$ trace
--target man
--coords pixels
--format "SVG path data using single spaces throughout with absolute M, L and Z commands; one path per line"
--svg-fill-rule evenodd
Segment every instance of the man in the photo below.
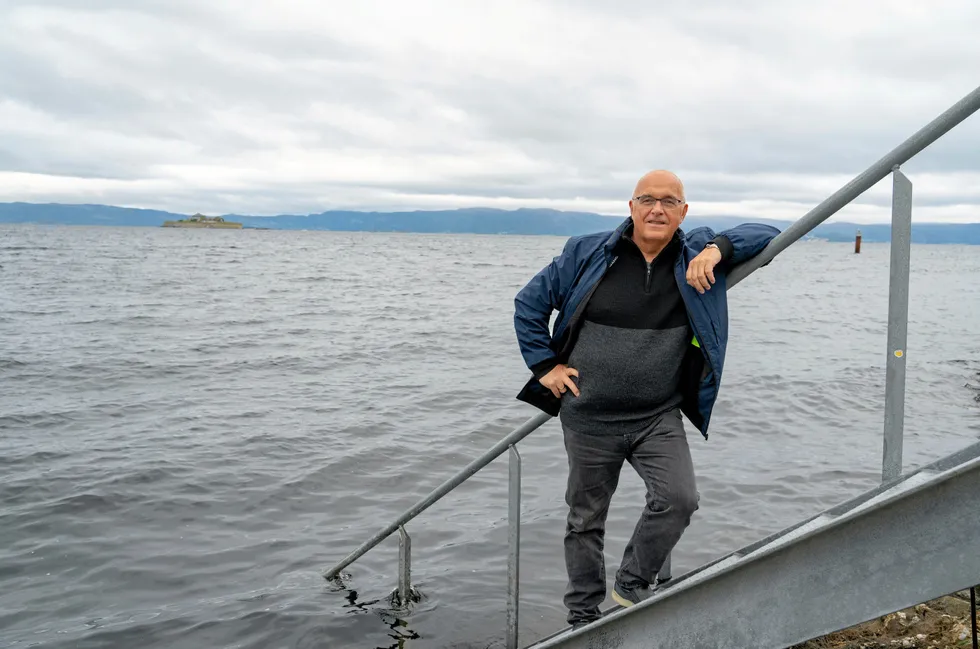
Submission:
M 515 326 L 521 353 L 533 375 L 517 398 L 560 418 L 569 464 L 566 501 L 569 508 L 564 546 L 569 583 L 564 599 L 570 623 L 576 628 L 597 619 L 606 591 L 603 551 L 606 516 L 624 461 L 628 461 L 647 485 L 646 504 L 624 553 L 611 595 L 618 604 L 629 607 L 650 596 L 656 575 L 698 508 L 695 478 L 681 412 L 707 437 L 708 425 L 721 380 L 727 340 L 726 271 L 760 252 L 779 231 L 767 225 L 743 224 L 716 235 L 709 228 L 697 228 L 686 234 L 679 228 L 688 211 L 683 184 L 675 174 L 658 169 L 641 177 L 629 202 L 630 217 L 615 230 L 570 238 L 561 253 L 517 294 L 515 301 Z M 548 333 L 552 311 L 558 311 L 553 333 Z

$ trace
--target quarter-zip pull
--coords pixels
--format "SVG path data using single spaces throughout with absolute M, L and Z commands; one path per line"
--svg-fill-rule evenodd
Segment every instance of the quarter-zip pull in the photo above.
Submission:
M 652 261 L 647 263 L 646 277 L 645 286 L 645 292 L 650 294 L 651 288 L 652 266 L 654 262 Z

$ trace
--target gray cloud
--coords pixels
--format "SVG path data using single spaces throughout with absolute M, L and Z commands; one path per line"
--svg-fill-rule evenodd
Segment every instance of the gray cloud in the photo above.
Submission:
M 977 85 L 975 62 L 980 59 L 980 6 L 970 0 L 947 0 L 904 8 L 879 0 L 855 4 L 725 0 L 657 6 L 630 0 L 609 7 L 585 1 L 504 1 L 484 6 L 438 0 L 408 4 L 375 0 L 329 5 L 311 0 L 292 3 L 88 0 L 34 3 L 8 0 L 0 13 L 0 200 L 93 201 L 187 211 L 258 213 L 310 212 L 333 208 L 405 209 L 484 205 L 500 207 L 543 206 L 621 214 L 636 177 L 651 167 L 669 167 L 683 174 L 693 211 L 796 218 Z M 974 117 L 905 167 L 916 184 L 916 220 L 980 220 L 980 118 Z M 889 196 L 885 182 L 841 217 L 887 220 Z

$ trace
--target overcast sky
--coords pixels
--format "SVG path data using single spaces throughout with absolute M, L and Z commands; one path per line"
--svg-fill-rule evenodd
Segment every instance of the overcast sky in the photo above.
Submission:
M 328 209 L 421 209 L 465 206 L 548 207 L 623 215 L 637 177 L 653 167 L 674 169 L 685 181 L 692 214 L 728 214 L 795 219 L 980 84 L 980 3 L 976 0 L 773 0 L 625 1 L 437 0 L 91 0 L 38 2 L 0 1 L 0 201 L 93 202 L 190 212 L 267 214 L 319 212 Z M 980 115 L 973 116 L 904 167 L 914 183 L 916 221 L 980 221 Z M 867 222 L 889 220 L 890 180 L 885 180 L 837 218 Z

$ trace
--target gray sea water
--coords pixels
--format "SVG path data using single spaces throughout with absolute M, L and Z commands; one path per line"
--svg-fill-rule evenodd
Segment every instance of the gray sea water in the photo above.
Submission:
M 512 330 L 513 296 L 529 277 L 559 252 L 564 238 L 33 226 L 0 226 L 0 647 L 254 648 L 497 647 L 504 643 L 506 579 L 506 457 L 499 459 L 412 523 L 415 581 L 425 598 L 411 610 L 392 610 L 386 599 L 396 583 L 397 538 L 391 538 L 352 566 L 344 586 L 327 584 L 319 574 L 448 476 L 537 412 L 513 398 L 527 377 Z M 858 256 L 849 245 L 812 242 L 797 245 L 730 292 L 732 341 L 709 442 L 688 425 L 702 505 L 674 554 L 676 575 L 874 486 L 880 476 L 889 246 L 866 243 Z M 980 438 L 980 256 L 976 247 L 916 246 L 912 252 L 905 459 L 909 469 L 954 451 Z M 525 644 L 562 627 L 565 458 L 558 423 L 551 421 L 521 444 L 524 472 L 521 638 Z M 643 487 L 628 465 L 610 513 L 606 555 L 611 575 L 643 503 Z

